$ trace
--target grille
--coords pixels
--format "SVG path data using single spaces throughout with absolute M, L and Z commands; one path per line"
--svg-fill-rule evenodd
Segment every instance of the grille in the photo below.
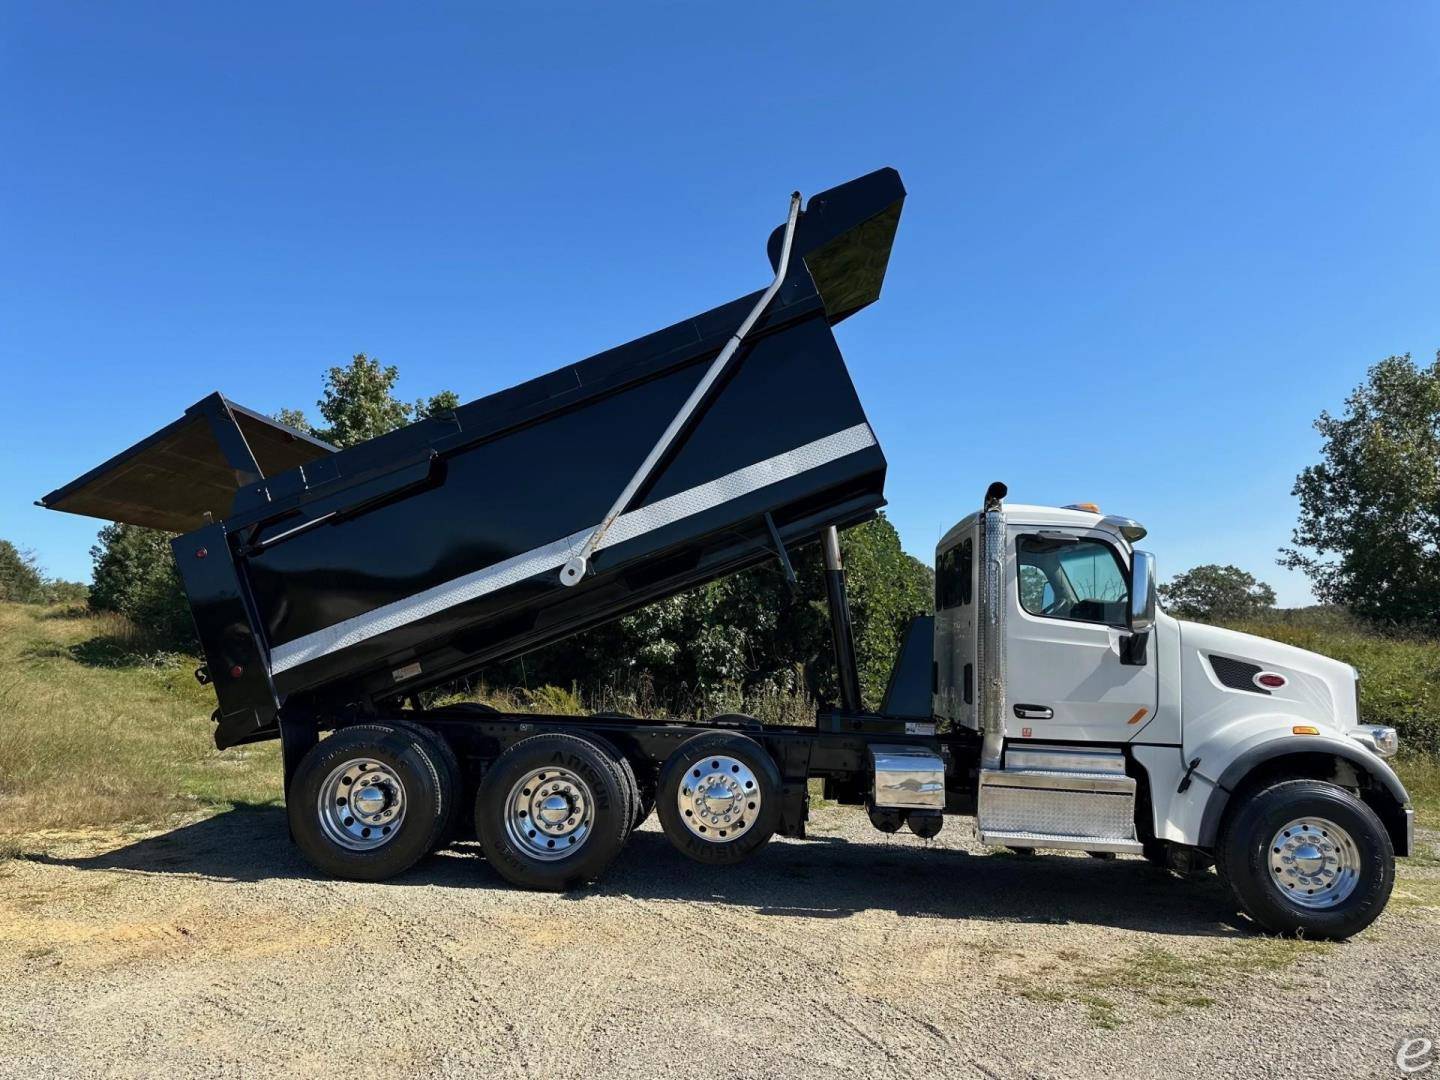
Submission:
M 1256 684 L 1253 677 L 1263 670 L 1260 666 L 1231 658 L 1217 655 L 1210 655 L 1209 660 L 1219 682 L 1228 688 L 1270 696 L 1270 691 Z

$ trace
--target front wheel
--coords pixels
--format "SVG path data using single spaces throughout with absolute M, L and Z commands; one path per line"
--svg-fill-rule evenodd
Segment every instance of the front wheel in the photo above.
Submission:
M 1385 907 L 1394 882 L 1394 851 L 1389 835 L 1373 810 L 1353 794 L 1332 784 L 1309 779 L 1282 782 L 1250 796 L 1228 816 L 1219 841 L 1217 867 L 1246 913 L 1269 932 L 1341 941 L 1370 925 Z

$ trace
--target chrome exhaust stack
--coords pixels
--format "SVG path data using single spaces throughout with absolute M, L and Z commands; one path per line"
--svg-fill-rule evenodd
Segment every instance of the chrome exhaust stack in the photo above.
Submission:
M 1006 525 L 1002 502 L 1008 490 L 1005 484 L 994 481 L 987 490 L 984 501 L 979 564 L 977 658 L 977 678 L 978 712 L 982 739 L 982 769 L 1001 769 L 1006 727 L 1006 637 L 1005 614 Z

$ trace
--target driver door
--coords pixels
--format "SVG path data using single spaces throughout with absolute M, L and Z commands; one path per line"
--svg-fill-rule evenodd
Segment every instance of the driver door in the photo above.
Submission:
M 1159 695 L 1153 633 L 1142 665 L 1122 663 L 1122 646 L 1126 640 L 1130 587 L 1128 563 L 1107 532 L 1011 525 L 1008 531 L 1006 725 L 1009 736 L 1037 740 L 1128 742 L 1153 716 Z

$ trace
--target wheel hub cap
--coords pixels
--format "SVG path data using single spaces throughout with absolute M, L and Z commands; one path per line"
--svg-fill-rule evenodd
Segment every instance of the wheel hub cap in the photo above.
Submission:
M 1290 822 L 1277 831 L 1269 845 L 1267 854 L 1272 882 L 1289 901 L 1303 908 L 1314 909 L 1331 908 L 1347 899 L 1358 885 L 1361 862 L 1358 846 L 1348 832 L 1333 822 L 1319 818 L 1304 818 Z
M 577 774 L 564 769 L 550 767 L 529 771 L 513 785 L 507 800 L 505 827 L 510 841 L 526 855 L 544 861 L 552 861 L 570 856 L 584 845 L 594 826 L 594 798 L 588 783 Z
M 571 804 L 563 795 L 553 794 L 543 799 L 539 804 L 535 815 L 544 825 L 552 827 L 560 825 L 571 815 Z
M 742 760 L 721 755 L 695 763 L 681 784 L 676 797 L 681 819 L 692 834 L 709 842 L 718 843 L 730 841 L 743 834 L 751 827 L 762 805 L 762 798 L 756 775 Z
M 368 851 L 384 845 L 395 835 L 404 819 L 406 806 L 405 788 L 398 774 L 387 764 L 368 758 L 348 760 L 336 767 L 321 785 L 317 803 L 317 813 L 322 830 L 328 839 L 349 850 Z

